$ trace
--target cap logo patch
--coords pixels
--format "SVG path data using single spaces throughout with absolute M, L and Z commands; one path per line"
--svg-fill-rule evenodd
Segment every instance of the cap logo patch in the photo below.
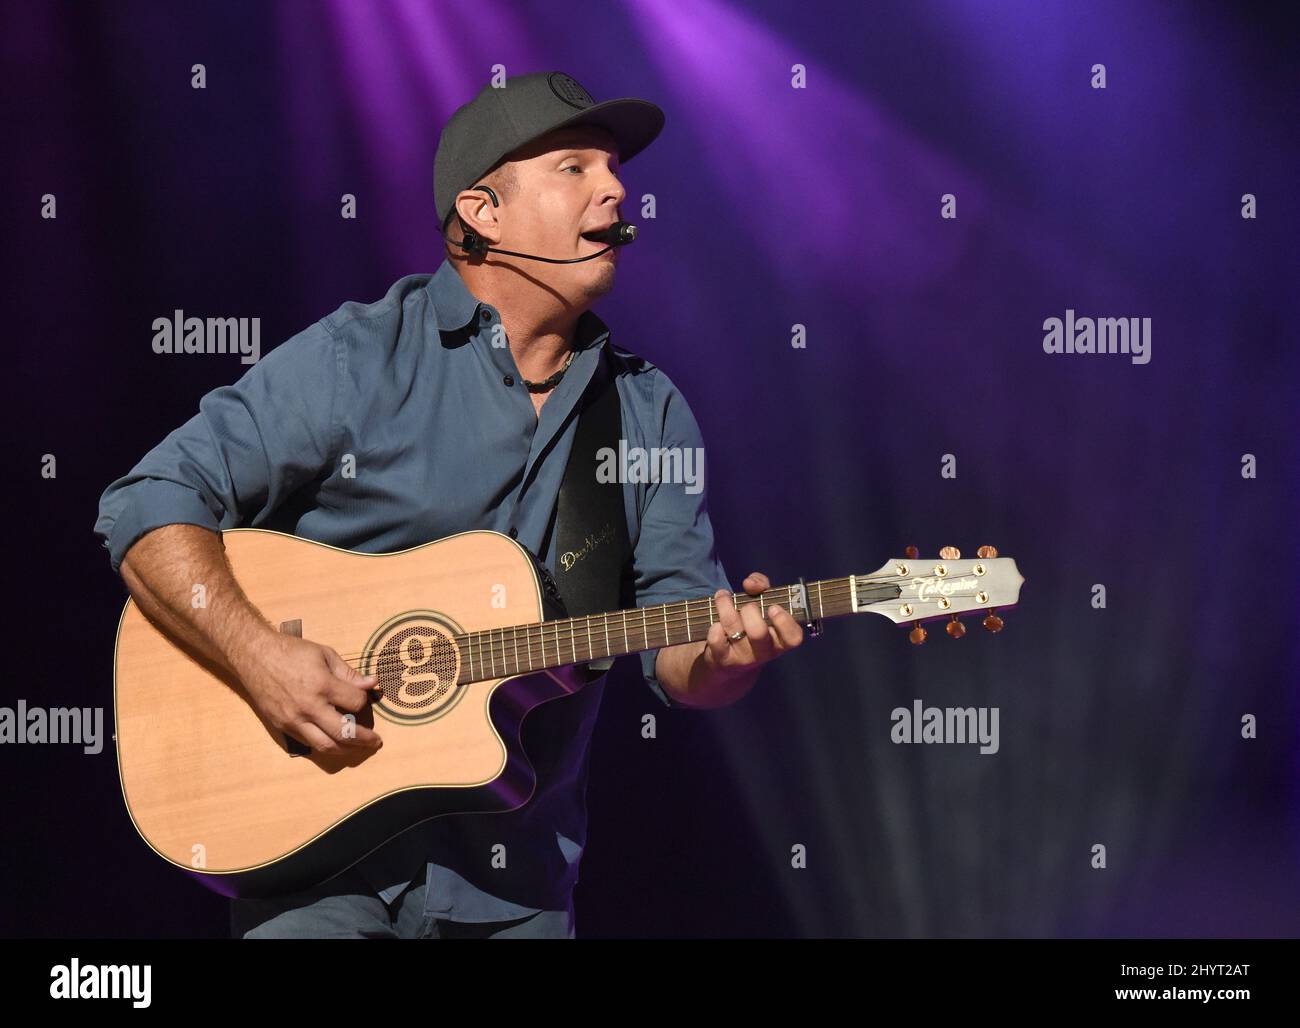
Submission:
M 589 93 L 576 81 L 568 75 L 556 72 L 551 74 L 548 78 L 548 82 L 553 93 L 562 101 L 569 105 L 579 109 L 583 109 L 593 106 L 593 101 Z

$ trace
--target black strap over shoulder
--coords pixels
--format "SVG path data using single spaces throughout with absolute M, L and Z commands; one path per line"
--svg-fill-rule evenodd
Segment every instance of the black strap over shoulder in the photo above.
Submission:
M 617 460 L 622 429 L 620 403 L 607 342 L 581 402 L 576 435 L 558 496 L 556 550 L 553 561 L 554 577 L 569 617 L 632 607 L 632 554 L 625 513 L 621 475 L 616 473 L 612 482 L 598 481 L 599 451 L 608 447 Z

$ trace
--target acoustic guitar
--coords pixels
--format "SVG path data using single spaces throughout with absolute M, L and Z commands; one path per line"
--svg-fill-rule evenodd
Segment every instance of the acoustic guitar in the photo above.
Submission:
M 279 630 L 330 646 L 356 668 L 379 679 L 373 702 L 356 719 L 379 729 L 385 745 L 366 755 L 322 756 L 270 726 L 247 701 L 243 685 L 228 672 L 163 633 L 129 599 L 120 620 L 115 653 L 115 718 L 119 773 L 125 802 L 137 832 L 159 856 L 225 896 L 266 896 L 310 887 L 342 872 L 393 837 L 423 820 L 450 814 L 514 810 L 529 801 L 536 779 L 519 737 L 529 711 L 578 691 L 589 681 L 581 667 L 590 661 L 703 639 L 717 618 L 712 596 L 578 617 L 548 617 L 556 608 L 550 576 L 530 551 L 505 534 L 475 529 L 394 554 L 362 554 L 267 530 L 236 529 L 223 532 L 226 556 L 248 599 Z M 995 632 L 1003 626 L 994 609 L 1016 604 L 1023 579 L 1012 561 L 986 546 L 974 560 L 947 548 L 939 559 L 895 558 L 869 574 L 769 588 L 760 596 L 736 595 L 737 606 L 779 604 L 815 635 L 824 619 L 870 611 L 912 626 L 912 642 L 924 640 L 923 621 L 945 617 L 954 637 L 965 630 L 957 614 L 985 611 L 984 626 Z

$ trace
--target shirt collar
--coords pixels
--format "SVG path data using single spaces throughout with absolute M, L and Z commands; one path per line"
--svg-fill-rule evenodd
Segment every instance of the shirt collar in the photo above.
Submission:
M 456 332 L 471 325 L 474 335 L 482 335 L 476 330 L 480 324 L 480 310 L 491 306 L 478 300 L 470 291 L 450 260 L 444 259 L 437 272 L 432 275 L 426 287 L 431 297 L 435 323 L 441 332 Z M 603 347 L 610 334 L 608 327 L 594 311 L 588 310 L 580 315 L 576 323 L 574 345 L 577 351 Z
M 450 260 L 444 259 L 436 273 L 432 275 L 426 287 L 432 299 L 435 322 L 440 331 L 453 332 L 460 330 L 478 317 L 478 309 L 482 305 L 470 292 Z

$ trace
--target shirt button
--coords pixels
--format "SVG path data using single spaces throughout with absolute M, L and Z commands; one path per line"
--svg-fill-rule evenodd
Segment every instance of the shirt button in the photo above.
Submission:
M 493 316 L 491 312 L 485 309 L 481 311 L 480 317 L 483 322 L 487 322 L 491 321 Z
M 514 386 L 514 379 L 512 375 L 506 374 L 503 379 L 503 383 L 507 386 Z
M 509 530 L 509 534 L 511 538 L 517 538 L 518 532 L 517 528 L 512 526 Z

